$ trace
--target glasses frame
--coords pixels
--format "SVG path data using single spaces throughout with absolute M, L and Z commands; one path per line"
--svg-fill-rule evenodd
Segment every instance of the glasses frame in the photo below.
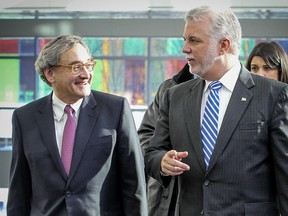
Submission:
M 69 68 L 73 74 L 77 75 L 82 74 L 80 73 L 84 70 L 84 66 L 89 73 L 90 73 L 94 72 L 94 68 L 97 62 L 95 62 L 97 61 L 93 59 L 91 60 L 84 64 L 85 63 L 78 62 L 80 63 L 76 63 L 69 65 L 67 65 L 59 64 L 52 67 L 60 67 Z M 77 72 L 74 71 L 74 67 L 80 65 L 81 65 L 81 69 Z M 88 68 L 91 63 L 93 63 L 93 67 L 91 71 L 89 68 Z

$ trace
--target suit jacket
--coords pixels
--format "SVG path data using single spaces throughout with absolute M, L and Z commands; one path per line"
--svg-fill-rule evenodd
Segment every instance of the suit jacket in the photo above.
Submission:
M 129 105 L 124 98 L 95 91 L 91 91 L 90 96 L 85 97 L 81 106 L 77 127 L 70 173 L 68 178 L 64 170 L 56 142 L 51 95 L 38 100 L 15 110 L 13 117 L 13 147 L 7 210 L 8 216 L 45 216 L 60 216 L 64 215 L 79 216 L 124 216 L 147 215 L 147 206 L 144 167 L 143 158 L 136 129 Z
M 153 101 L 148 108 L 144 115 L 140 126 L 138 132 L 139 137 L 141 146 L 143 153 L 149 144 L 150 140 L 154 133 L 155 129 L 156 122 L 159 115 L 159 104 L 164 94 L 165 90 L 180 83 L 182 83 L 192 79 L 193 75 L 189 71 L 189 66 L 186 62 L 186 65 L 175 75 L 170 79 L 165 80 L 160 86 Z M 175 202 L 177 194 L 177 178 L 173 178 L 170 183 L 168 187 L 165 187 L 156 180 L 149 176 L 147 176 L 147 185 L 148 207 L 148 216 L 166 216 L 174 211 L 176 202 Z
M 147 172 L 164 185 L 168 185 L 171 177 L 160 176 L 160 162 L 165 153 L 172 149 L 179 151 L 188 151 L 189 155 L 182 161 L 190 166 L 190 170 L 178 176 L 179 190 L 177 204 L 177 215 L 184 216 L 198 215 L 233 216 L 243 215 L 254 216 L 271 216 L 288 215 L 288 162 L 288 85 L 280 82 L 253 74 L 248 71 L 243 66 L 229 102 L 210 161 L 209 169 L 205 171 L 201 138 L 200 108 L 205 81 L 201 79 L 195 79 L 171 88 L 167 90 L 163 101 L 160 105 L 160 116 L 156 126 L 155 134 L 146 150 L 145 161 Z

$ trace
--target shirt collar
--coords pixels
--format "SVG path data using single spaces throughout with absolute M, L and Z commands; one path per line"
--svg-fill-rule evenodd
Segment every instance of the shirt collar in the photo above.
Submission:
M 230 70 L 221 77 L 220 81 L 222 84 L 224 86 L 230 91 L 232 92 L 233 90 L 240 73 L 241 67 L 241 66 L 240 62 L 237 62 Z
M 63 118 L 64 114 L 64 109 L 67 104 L 62 101 L 53 93 L 52 96 L 52 105 L 54 114 L 54 118 L 58 121 L 59 121 Z M 83 98 L 81 99 L 75 103 L 74 104 L 70 104 L 73 109 L 74 109 L 75 113 L 75 116 L 77 120 L 79 115 L 80 109 L 80 107 L 83 100 Z
M 237 79 L 238 79 L 241 67 L 241 66 L 240 62 L 237 62 L 234 66 L 223 75 L 219 81 L 223 84 L 222 85 L 230 91 L 232 92 L 236 83 Z M 209 81 L 205 80 L 205 85 L 204 92 L 206 92 L 208 88 L 209 84 L 213 81 Z

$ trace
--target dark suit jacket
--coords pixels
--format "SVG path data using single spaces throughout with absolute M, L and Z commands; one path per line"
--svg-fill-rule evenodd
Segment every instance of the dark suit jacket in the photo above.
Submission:
M 159 104 L 161 100 L 166 89 L 176 85 L 187 81 L 192 79 L 193 75 L 189 71 L 189 66 L 187 62 L 186 65 L 175 75 L 170 79 L 165 80 L 160 86 L 153 101 L 148 108 L 144 115 L 140 126 L 138 132 L 139 137 L 141 146 L 143 153 L 149 144 L 150 140 L 154 133 L 157 119 L 159 115 Z M 163 186 L 156 180 L 148 176 L 147 179 L 147 185 L 148 207 L 148 216 L 168 216 L 169 213 L 172 214 L 175 208 L 177 193 L 177 178 L 173 178 L 170 183 L 168 187 Z
M 124 216 L 147 215 L 147 206 L 143 157 L 141 151 L 138 137 L 129 105 L 125 98 L 94 91 L 89 96 L 84 98 L 79 116 L 70 173 L 68 179 L 62 165 L 56 142 L 51 95 L 38 100 L 15 110 L 13 117 L 13 152 L 10 177 L 10 183 L 7 208 L 8 216 L 33 216 L 60 216 L 64 215 L 79 216 Z
M 171 177 L 160 176 L 160 162 L 165 153 L 172 149 L 179 151 L 188 151 L 189 155 L 182 161 L 190 166 L 190 170 L 178 176 L 179 186 L 179 194 L 177 202 L 177 215 L 184 216 L 198 215 L 235 216 L 241 215 L 258 216 L 271 216 L 288 215 L 288 156 L 288 85 L 280 82 L 253 74 L 242 67 L 241 72 L 234 89 L 221 126 L 208 170 L 206 172 L 203 155 L 200 126 L 200 108 L 205 81 L 201 79 L 195 79 L 168 89 L 160 106 L 160 116 L 156 126 L 155 134 L 146 150 L 145 161 L 147 172 L 164 185 L 168 184 Z

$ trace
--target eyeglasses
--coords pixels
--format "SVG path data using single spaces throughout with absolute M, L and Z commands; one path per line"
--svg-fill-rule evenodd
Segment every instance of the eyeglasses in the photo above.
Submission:
M 80 74 L 83 71 L 84 67 L 86 68 L 88 72 L 92 73 L 96 64 L 96 61 L 94 60 L 92 60 L 84 64 L 82 63 L 78 63 L 70 65 L 61 65 L 61 64 L 53 66 L 54 67 L 63 67 L 71 69 L 71 72 L 76 75 Z

